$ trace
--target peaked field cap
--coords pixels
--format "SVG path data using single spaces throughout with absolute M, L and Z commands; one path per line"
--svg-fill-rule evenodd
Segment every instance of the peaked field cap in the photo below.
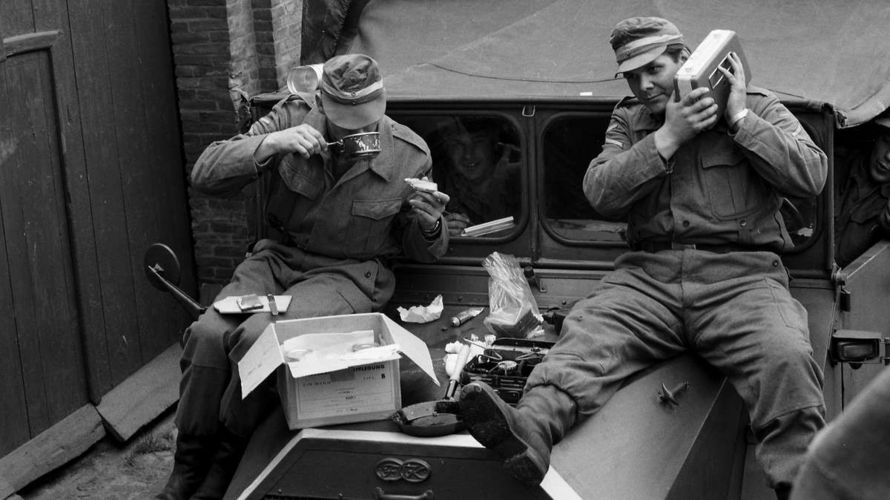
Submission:
M 685 41 L 682 34 L 674 24 L 662 18 L 656 17 L 634 17 L 623 20 L 616 24 L 610 36 L 610 43 L 615 53 L 618 66 L 616 75 L 639 68 L 651 62 L 659 56 L 671 45 L 679 44 L 685 46 Z
M 340 127 L 351 130 L 363 128 L 380 120 L 384 114 L 386 105 L 385 91 L 377 62 L 372 58 L 363 54 L 346 54 L 333 57 L 323 64 L 320 90 L 320 94 L 325 114 L 331 122 Z

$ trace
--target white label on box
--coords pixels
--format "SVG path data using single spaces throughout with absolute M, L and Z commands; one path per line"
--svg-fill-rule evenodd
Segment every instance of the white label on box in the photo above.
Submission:
M 393 363 L 376 363 L 351 368 L 344 370 L 303 377 L 295 380 L 297 408 L 297 418 L 301 420 L 388 410 L 393 409 L 394 397 L 394 385 L 391 380 Z

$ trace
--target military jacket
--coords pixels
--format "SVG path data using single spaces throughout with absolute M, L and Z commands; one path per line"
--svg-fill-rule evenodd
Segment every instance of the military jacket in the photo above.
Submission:
M 305 252 L 337 259 L 363 260 L 392 257 L 403 253 L 414 260 L 429 262 L 445 253 L 448 243 L 447 231 L 442 231 L 437 239 L 430 241 L 423 236 L 421 229 L 407 202 L 415 192 L 403 179 L 427 175 L 431 169 L 431 159 L 426 143 L 410 129 L 384 116 L 379 123 L 381 154 L 369 160 L 357 160 L 340 178 L 333 175 L 334 156 L 313 155 L 308 160 L 297 154 L 274 156 L 260 164 L 255 161 L 254 153 L 268 133 L 306 123 L 327 135 L 326 117 L 295 95 L 278 103 L 269 114 L 256 122 L 247 133 L 209 145 L 196 163 L 191 175 L 192 186 L 206 193 L 231 196 L 239 192 L 243 186 L 265 175 L 273 176 L 267 209 L 272 230 L 280 230 L 286 243 Z
M 584 179 L 584 192 L 591 204 L 604 217 L 628 221 L 627 240 L 633 248 L 644 242 L 673 242 L 718 245 L 736 245 L 777 251 L 791 247 L 792 243 L 780 214 L 782 196 L 808 197 L 817 195 L 823 187 L 827 174 L 827 159 L 789 110 L 773 94 L 761 89 L 749 88 L 747 99 L 748 114 L 735 133 L 731 133 L 722 120 L 715 126 L 683 144 L 669 160 L 665 161 L 656 150 L 653 132 L 663 125 L 663 117 L 654 116 L 637 99 L 624 99 L 613 111 L 602 152 L 590 163 Z

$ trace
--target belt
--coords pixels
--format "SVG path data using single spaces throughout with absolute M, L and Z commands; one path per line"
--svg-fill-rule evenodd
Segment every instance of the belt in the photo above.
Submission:
M 755 247 L 732 244 L 712 244 L 690 243 L 684 243 L 672 241 L 646 241 L 638 243 L 636 250 L 654 253 L 665 250 L 697 250 L 715 253 L 744 252 L 758 251 L 759 249 Z

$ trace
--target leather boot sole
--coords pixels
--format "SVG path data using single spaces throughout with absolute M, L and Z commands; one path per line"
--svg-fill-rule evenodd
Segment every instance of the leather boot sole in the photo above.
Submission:
M 498 454 L 504 461 L 504 466 L 513 477 L 527 485 L 539 485 L 548 469 L 547 463 L 534 448 L 512 430 L 507 413 L 516 411 L 501 400 L 491 388 L 474 383 L 465 386 L 460 395 L 460 406 L 463 419 L 471 435 L 482 445 Z

